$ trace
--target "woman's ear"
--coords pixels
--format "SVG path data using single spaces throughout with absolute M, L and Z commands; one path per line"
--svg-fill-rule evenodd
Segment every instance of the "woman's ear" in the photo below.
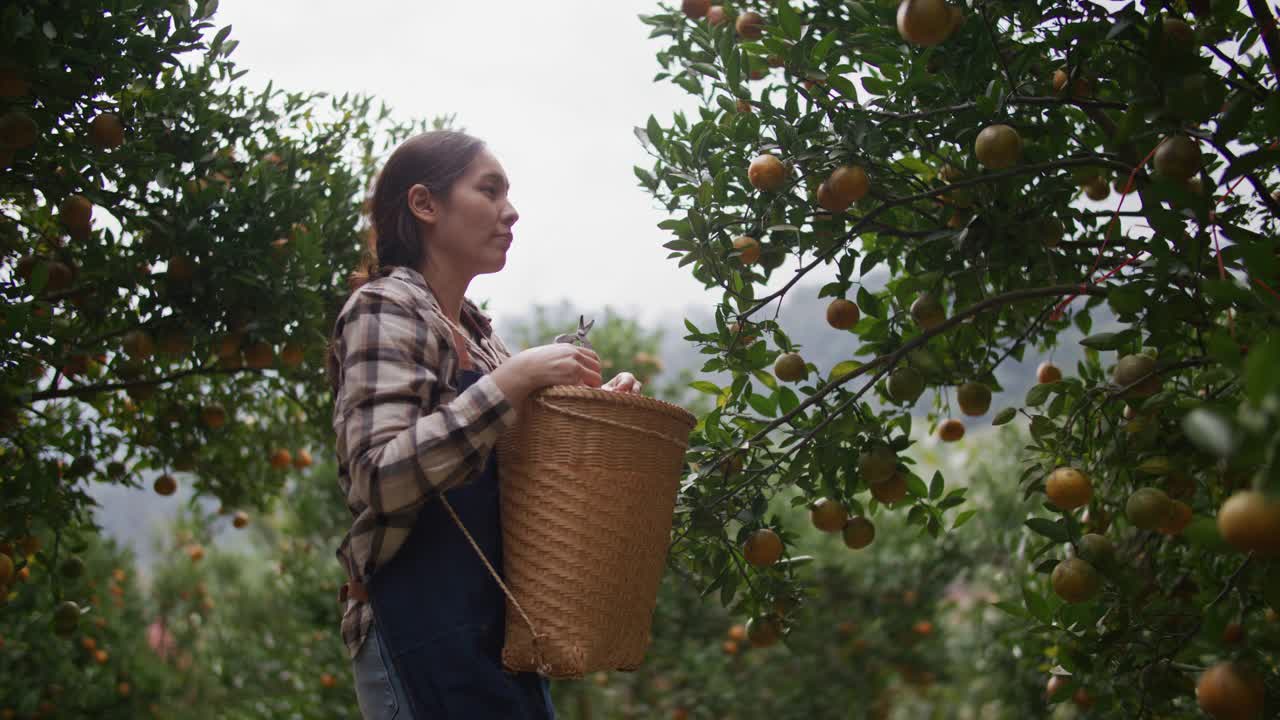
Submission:
M 421 184 L 415 184 L 409 189 L 407 200 L 410 210 L 419 221 L 432 224 L 438 219 L 439 205 L 435 197 L 428 188 Z

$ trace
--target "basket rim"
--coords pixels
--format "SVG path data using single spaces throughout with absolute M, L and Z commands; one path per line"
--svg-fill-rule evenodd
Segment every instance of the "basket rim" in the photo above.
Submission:
M 536 391 L 529 396 L 531 400 L 538 398 L 548 399 L 559 398 L 585 399 L 623 405 L 630 405 L 660 412 L 686 423 L 692 428 L 697 422 L 696 417 L 683 407 L 655 398 L 645 396 L 635 393 L 610 391 L 579 385 L 555 385 L 545 387 Z

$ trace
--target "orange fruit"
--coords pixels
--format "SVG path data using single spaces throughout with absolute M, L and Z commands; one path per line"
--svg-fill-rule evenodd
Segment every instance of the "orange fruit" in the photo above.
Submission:
M 13 67 L 0 67 L 0 98 L 10 99 L 24 96 L 29 93 L 29 85 L 19 68 Z
M 1084 182 L 1081 186 L 1086 196 L 1092 201 L 1099 202 L 1106 200 L 1111 195 L 1111 188 L 1103 178 L 1095 176 Z
M 0 586 L 6 587 L 11 584 L 15 576 L 15 566 L 13 560 L 8 554 L 0 553 Z
M 1217 526 L 1224 540 L 1242 552 L 1256 552 L 1260 555 L 1271 556 L 1280 553 L 1280 504 L 1258 491 L 1247 490 L 1234 493 L 1221 506 L 1217 515 Z
M 192 259 L 184 255 L 174 255 L 167 260 L 167 276 L 169 280 L 181 283 L 188 283 L 194 278 L 196 270 L 196 264 Z
M 106 664 L 109 660 L 109 653 L 104 649 L 99 649 L 94 652 L 94 660 L 100 665 Z
M 955 28 L 956 19 L 951 10 L 943 0 L 903 0 L 899 5 L 896 18 L 898 31 L 903 39 L 910 43 L 925 47 L 937 45 L 944 41 Z
M 870 491 L 874 498 L 883 504 L 892 505 L 904 499 L 907 494 L 907 484 L 904 476 L 896 472 L 887 479 L 870 483 Z
M 1046 684 L 1045 695 L 1052 702 L 1056 697 L 1069 682 L 1069 680 L 1066 676 L 1051 674 Z
M 237 511 L 234 516 L 232 523 L 235 528 L 242 529 L 249 524 L 249 515 L 243 511 Z
M 817 194 L 818 205 L 833 213 L 842 213 L 867 194 L 869 187 L 869 179 L 864 169 L 858 166 L 843 166 L 837 168 L 819 187 Z
M 1019 161 L 1022 151 L 1022 141 L 1020 136 L 1014 128 L 1003 124 L 996 124 L 984 128 L 978 135 L 975 142 L 975 153 L 978 160 L 982 165 L 990 169 L 999 169 L 1008 168 Z
M 758 190 L 769 192 L 780 190 L 785 184 L 787 173 L 786 167 L 780 159 L 770 153 L 765 153 L 758 156 L 751 161 L 748 171 L 748 178 L 751 185 Z
M 269 460 L 272 467 L 279 469 L 288 469 L 292 461 L 292 457 L 289 450 L 282 448 L 277 448 L 272 453 Z
M 743 546 L 744 559 L 750 564 L 757 567 L 763 567 L 772 565 L 782 558 L 783 552 L 783 544 L 779 536 L 772 530 L 765 528 L 756 530 L 749 535 Z
M 156 493 L 163 496 L 169 496 L 175 493 L 177 488 L 177 482 L 175 478 L 168 474 L 163 474 L 154 481 L 153 488 Z
M 23 111 L 11 111 L 0 117 L 0 146 L 10 150 L 26 148 L 34 144 L 39 136 L 39 128 L 33 119 Z
M 226 411 L 221 405 L 215 404 L 202 407 L 201 414 L 201 420 L 209 429 L 218 429 L 224 426 L 226 419 Z
M 304 362 L 304 348 L 298 343 L 290 342 L 285 344 L 280 355 L 281 362 L 286 366 L 292 368 L 297 368 Z
M 89 651 L 94 651 L 97 647 L 96 640 L 92 637 L 86 636 L 81 638 L 81 645 L 84 650 Z
M 1176 535 L 1181 533 L 1190 523 L 1193 517 L 1193 512 L 1191 507 L 1187 504 L 1179 500 L 1171 500 L 1171 507 L 1169 518 L 1158 528 L 1159 532 L 1169 535 Z
M 205 553 L 203 547 L 197 544 L 187 545 L 185 551 L 192 562 L 198 562 L 203 559 Z
M 1244 627 L 1239 623 L 1234 622 L 1226 625 L 1223 632 L 1222 641 L 1224 644 L 1233 645 L 1242 642 L 1244 638 Z
M 846 299 L 838 298 L 830 303 L 826 311 L 826 318 L 829 325 L 833 328 L 841 330 L 848 330 L 855 326 L 860 319 L 860 310 L 856 304 Z
M 724 640 L 722 643 L 722 652 L 727 655 L 736 655 L 739 650 L 739 642 L 732 640 Z
M 245 361 L 248 367 L 259 369 L 266 369 L 272 367 L 274 360 L 274 350 L 270 342 L 260 341 L 250 345 L 245 351 Z
M 1186 181 L 1199 172 L 1203 161 L 1197 142 L 1184 135 L 1178 134 L 1164 137 L 1158 146 L 1153 157 L 1153 164 L 1158 175 L 1181 181 Z
M 1048 384 L 1060 381 L 1063 376 L 1061 370 L 1054 364 L 1046 361 L 1040 364 L 1037 369 L 1037 382 L 1041 384 Z
M 845 525 L 842 534 L 843 540 L 847 547 L 854 550 L 865 548 L 873 542 L 875 535 L 875 527 L 869 519 L 861 516 L 857 516 L 849 519 Z
M 1092 488 L 1090 478 L 1079 470 L 1071 467 L 1059 467 L 1050 473 L 1046 481 L 1046 493 L 1051 504 L 1062 510 L 1072 510 L 1087 505 L 1092 497 Z
M 753 647 L 760 648 L 769 647 L 777 644 L 782 636 L 782 628 L 775 618 L 761 616 L 751 618 L 747 624 L 747 630 L 748 640 Z
M 1087 533 L 1080 538 L 1076 546 L 1078 555 L 1095 566 L 1104 566 L 1110 563 L 1115 557 L 1115 551 L 1114 546 L 1109 539 L 1102 535 L 1094 533 Z
M 887 391 L 891 398 L 899 404 L 914 404 L 923 392 L 924 388 L 924 380 L 920 373 L 911 367 L 903 367 L 897 369 L 891 374 L 887 383 Z
M 131 687 L 129 683 L 121 681 L 117 686 L 117 693 L 122 697 L 128 697 L 131 692 Z
M 683 0 L 682 5 L 682 10 L 685 15 L 692 19 L 699 19 L 706 16 L 711 7 L 711 0 Z
M 736 102 L 736 110 L 740 113 L 749 113 L 753 112 L 753 107 L 748 100 L 739 98 Z
M 122 340 L 122 346 L 125 353 L 135 360 L 139 360 L 151 357 L 155 350 L 155 344 L 150 334 L 142 330 L 134 330 L 125 334 Z
M 1149 377 L 1145 380 L 1142 379 L 1156 369 L 1156 361 L 1148 355 L 1124 355 L 1118 361 L 1113 370 L 1112 377 L 1113 383 L 1121 387 L 1126 387 L 1142 381 L 1123 395 L 1127 398 L 1143 398 L 1148 397 L 1158 392 L 1161 386 L 1160 379 L 1156 376 Z
M 729 629 L 727 633 L 728 639 L 739 642 L 744 641 L 747 637 L 746 625 L 742 624 L 734 624 Z
M 1151 487 L 1143 487 L 1131 494 L 1126 503 L 1126 515 L 1134 526 L 1144 530 L 1155 530 L 1167 523 L 1174 511 L 1171 500 L 1162 490 Z
M 69 637 L 77 629 L 81 613 L 80 607 L 73 601 L 66 600 L 59 603 L 54 609 L 52 617 L 52 624 L 55 634 L 64 637 Z
M 912 628 L 912 632 L 921 636 L 928 636 L 933 633 L 934 627 L 930 621 L 922 620 L 915 623 Z
M 1211 667 L 1200 676 L 1196 690 L 1198 703 L 1204 712 L 1217 720 L 1250 720 L 1261 718 L 1265 701 L 1265 688 L 1262 678 L 1252 669 L 1233 662 L 1221 662 Z
M 326 672 L 321 674 L 320 681 L 323 687 L 329 689 L 334 688 L 337 683 L 336 676 Z
M 759 242 L 755 238 L 744 235 L 734 239 L 733 246 L 740 253 L 739 260 L 745 265 L 750 265 L 755 263 L 759 260 L 761 251 Z
M 91 143 L 101 149 L 112 149 L 120 146 L 124 141 L 124 127 L 117 115 L 110 113 L 102 113 L 94 118 L 90 123 L 89 130 L 89 135 Z
M 942 324 L 946 318 L 944 308 L 935 296 L 929 293 L 922 293 L 913 303 L 910 308 L 910 314 L 917 324 L 924 330 L 931 330 Z
M 1053 87 L 1055 94 L 1063 95 L 1068 82 L 1070 78 L 1070 73 L 1065 67 L 1054 71 L 1053 80 Z M 1071 97 L 1078 99 L 1083 99 L 1089 96 L 1090 88 L 1089 81 L 1079 76 L 1072 84 L 1071 89 Z
M 843 530 L 847 517 L 847 512 L 845 508 L 839 501 L 827 498 L 820 498 L 811 505 L 810 516 L 812 524 L 818 529 L 823 532 L 831 533 Z
M 774 373 L 777 378 L 786 382 L 794 382 L 802 380 L 807 374 L 806 364 L 801 355 L 797 353 L 785 353 L 778 358 L 775 364 Z
M 302 469 L 310 466 L 313 461 L 312 457 L 308 450 L 304 449 L 298 449 L 293 458 L 292 463 L 295 468 Z
M 1101 585 L 1099 576 L 1092 564 L 1082 558 L 1070 558 L 1059 563 L 1052 572 L 1051 583 L 1055 593 L 1068 603 L 1078 603 L 1087 601 L 1095 596 Z
M 948 419 L 939 424 L 937 432 L 940 439 L 945 442 L 956 442 L 963 438 L 965 433 L 965 428 L 962 422 L 956 419 Z
M 885 445 L 876 445 L 859 453 L 857 465 L 859 477 L 866 481 L 869 485 L 889 480 L 896 473 L 898 460 L 895 452 L 889 447 Z
M 957 398 L 959 407 L 964 414 L 972 416 L 980 416 L 986 414 L 990 407 L 992 394 L 990 388 L 984 384 L 975 382 L 967 382 L 959 387 L 957 391 Z
M 74 235 L 86 235 L 91 228 L 93 205 L 87 198 L 78 194 L 72 194 L 62 201 L 59 206 L 59 220 Z
M 762 38 L 764 33 L 765 20 L 762 16 L 755 12 L 748 11 L 741 14 L 737 19 L 735 23 L 735 29 L 738 35 L 744 39 L 755 40 Z

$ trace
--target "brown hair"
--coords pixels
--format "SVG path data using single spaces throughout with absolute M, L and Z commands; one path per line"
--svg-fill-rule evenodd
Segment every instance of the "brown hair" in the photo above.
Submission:
M 424 248 L 417 220 L 408 206 L 408 191 L 416 184 L 422 184 L 436 197 L 447 201 L 454 186 L 484 147 L 483 141 L 459 131 L 437 130 L 419 134 L 405 140 L 394 150 L 377 176 L 371 196 L 365 200 L 365 208 L 370 224 L 366 239 L 366 247 L 357 268 L 348 275 L 348 286 L 352 293 L 374 278 L 386 276 L 394 267 L 422 268 Z M 330 338 L 326 354 L 326 364 L 331 385 L 336 394 L 339 360 L 335 354 L 336 338 Z

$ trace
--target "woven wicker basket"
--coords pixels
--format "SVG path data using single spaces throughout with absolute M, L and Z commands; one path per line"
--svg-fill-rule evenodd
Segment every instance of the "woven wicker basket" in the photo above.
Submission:
M 640 666 L 650 641 L 649 633 L 658 587 L 665 563 L 675 501 L 688 439 L 696 418 L 678 406 L 643 396 L 575 386 L 554 386 L 535 393 L 520 411 L 520 420 L 498 442 L 505 575 L 509 592 L 503 664 L 512 671 L 535 671 L 556 678 L 579 677 L 598 670 L 632 670 Z

